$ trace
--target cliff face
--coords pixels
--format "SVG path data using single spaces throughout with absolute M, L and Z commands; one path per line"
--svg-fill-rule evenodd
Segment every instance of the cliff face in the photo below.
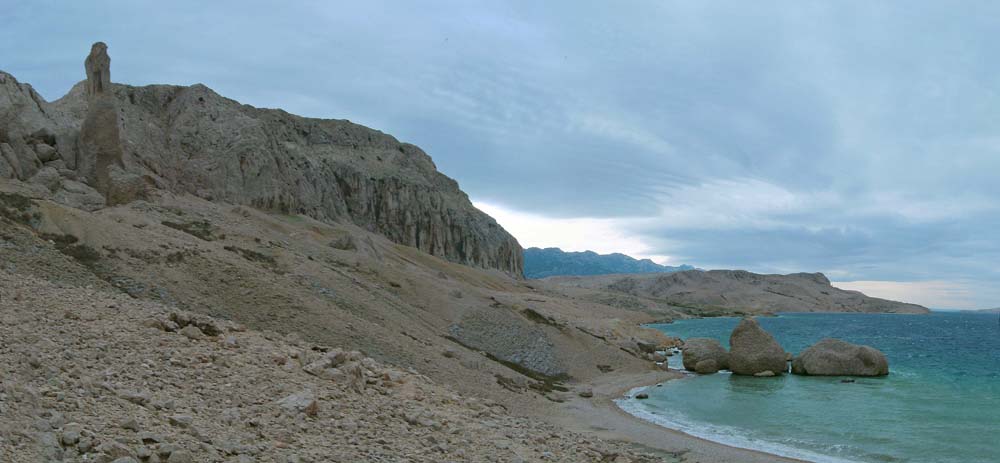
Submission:
M 107 91 L 117 109 L 121 143 L 121 172 L 102 173 L 92 153 L 81 140 L 81 129 L 94 103 L 88 103 L 85 81 L 77 85 L 64 97 L 50 104 L 11 75 L 0 73 L 0 178 L 15 178 L 42 185 L 73 206 L 94 209 L 95 189 L 110 203 L 126 202 L 158 189 L 293 214 L 303 214 L 325 221 L 347 220 L 395 241 L 459 263 L 505 271 L 520 276 L 523 270 L 522 249 L 515 239 L 487 215 L 474 207 L 455 181 L 437 171 L 430 157 L 417 147 L 403 143 L 386 134 L 346 121 L 303 118 L 278 110 L 256 108 L 222 97 L 201 84 L 188 87 L 155 85 L 140 87 L 111 84 Z M 98 179 L 112 176 L 110 187 L 103 187 Z
M 843 290 L 833 286 L 822 273 L 801 273 L 785 275 L 767 275 L 738 270 L 719 270 L 705 271 L 693 270 L 668 274 L 611 275 L 594 277 L 554 277 L 546 280 L 561 285 L 594 289 L 666 302 L 673 305 L 706 311 L 783 312 L 861 312 L 884 313 L 928 313 L 928 309 L 918 305 L 870 297 L 856 291 Z

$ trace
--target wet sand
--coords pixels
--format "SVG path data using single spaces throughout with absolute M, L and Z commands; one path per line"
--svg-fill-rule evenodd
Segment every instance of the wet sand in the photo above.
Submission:
M 570 430 L 597 435 L 602 438 L 628 442 L 658 454 L 673 456 L 676 461 L 688 463 L 718 463 L 741 462 L 753 463 L 774 462 L 803 462 L 803 460 L 792 459 L 757 451 L 733 447 L 699 438 L 691 435 L 642 420 L 620 409 L 613 401 L 636 387 L 648 386 L 683 377 L 681 372 L 650 371 L 645 373 L 620 375 L 607 375 L 588 384 L 593 390 L 595 396 L 589 399 L 576 397 L 562 405 L 563 413 L 550 417 L 551 420 Z

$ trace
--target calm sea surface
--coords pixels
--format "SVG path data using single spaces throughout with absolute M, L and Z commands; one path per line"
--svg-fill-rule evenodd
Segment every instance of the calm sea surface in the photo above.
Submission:
M 649 400 L 620 399 L 619 405 L 636 415 L 708 439 L 814 461 L 907 462 L 1000 462 L 1000 326 L 997 315 L 936 312 L 929 315 L 835 314 L 791 314 L 759 319 L 762 326 L 776 337 L 785 350 L 796 353 L 823 338 L 832 337 L 881 349 L 890 361 L 890 376 L 882 378 L 859 378 L 853 383 L 842 383 L 840 378 L 785 376 L 773 378 L 738 377 L 727 373 L 690 377 L 647 389 Z M 711 318 L 652 326 L 676 337 L 715 337 L 728 346 L 728 337 L 738 318 Z M 673 356 L 670 363 L 680 369 L 680 356 Z

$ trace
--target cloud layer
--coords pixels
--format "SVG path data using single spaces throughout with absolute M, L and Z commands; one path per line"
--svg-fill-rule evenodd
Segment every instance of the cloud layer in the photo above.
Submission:
M 776 2 L 771 4 L 667 1 L 577 2 L 352 2 L 201 2 L 17 2 L 0 18 L 0 67 L 33 84 L 52 100 L 82 77 L 82 60 L 94 40 L 109 42 L 115 81 L 137 84 L 203 82 L 223 94 L 254 105 L 276 107 L 309 116 L 348 118 L 420 145 L 478 201 L 513 213 L 581 226 L 579 220 L 596 220 L 620 241 L 620 248 L 708 267 L 738 267 L 758 271 L 824 271 L 841 280 L 952 283 L 967 293 L 957 304 L 1000 305 L 989 290 L 1000 281 L 1000 247 L 997 243 L 1000 158 L 1000 60 L 996 60 L 998 2 L 969 1 L 957 6 L 934 2 Z M 613 239 L 590 247 L 615 247 Z

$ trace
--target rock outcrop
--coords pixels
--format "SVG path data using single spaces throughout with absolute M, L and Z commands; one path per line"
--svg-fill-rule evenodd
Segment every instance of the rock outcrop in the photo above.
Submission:
M 769 371 L 775 374 L 784 373 L 787 369 L 786 354 L 777 341 L 752 318 L 744 318 L 733 331 L 730 338 L 730 348 L 729 367 L 734 374 L 745 375 L 755 375 Z
M 63 179 L 84 183 L 100 192 L 110 204 L 132 201 L 152 188 L 234 203 L 287 214 L 302 214 L 327 222 L 348 221 L 395 241 L 458 263 L 499 270 L 519 276 L 523 270 L 522 247 L 493 219 L 474 207 L 455 181 L 438 172 L 430 157 L 418 148 L 380 132 L 343 120 L 324 120 L 299 117 L 280 110 L 256 108 L 222 97 L 201 84 L 188 87 L 160 85 L 136 87 L 110 83 L 110 62 L 104 44 L 96 44 L 86 62 L 87 80 L 74 87 L 65 97 L 51 103 L 8 74 L 0 74 L 0 176 L 27 180 L 52 161 Z M 44 162 L 34 147 L 42 146 Z
M 697 365 L 701 362 L 707 360 L 712 360 L 716 370 L 729 368 L 729 354 L 719 341 L 709 338 L 691 338 L 684 341 L 683 350 L 683 364 L 685 369 L 692 371 L 697 371 Z
M 883 376 L 888 374 L 889 370 L 886 356 L 878 350 L 868 346 L 858 345 L 836 339 L 826 338 L 806 349 L 792 361 L 792 373 L 800 375 L 829 376 Z
M 515 365 L 534 374 L 554 378 L 566 376 L 566 362 L 558 358 L 552 337 L 548 334 L 545 325 L 541 326 L 510 312 L 493 309 L 481 310 L 469 313 L 458 323 L 452 325 L 449 329 L 449 334 L 454 340 L 462 345 L 485 353 L 511 365 Z

